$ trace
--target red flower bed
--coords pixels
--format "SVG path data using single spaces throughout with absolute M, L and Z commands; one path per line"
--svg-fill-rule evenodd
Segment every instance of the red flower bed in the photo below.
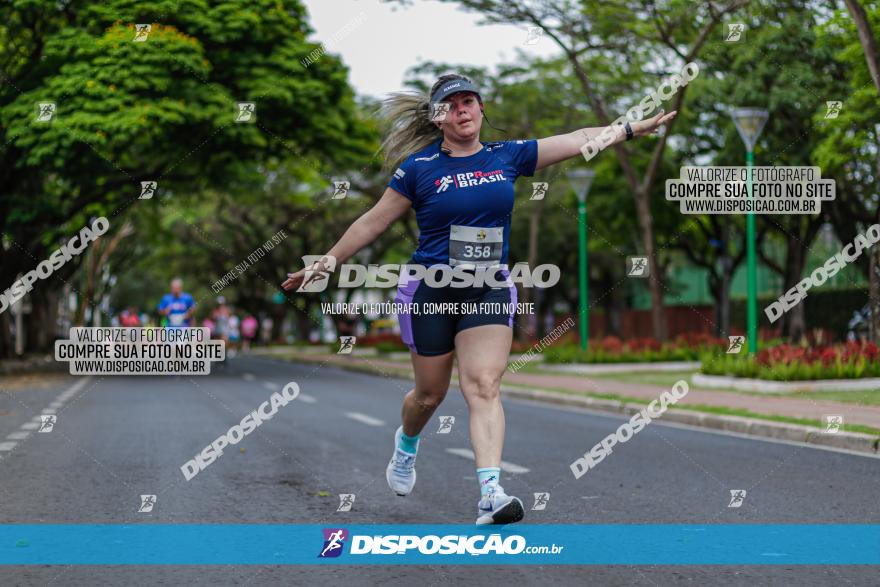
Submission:
M 840 344 L 812 347 L 784 344 L 761 350 L 756 354 L 755 359 L 758 364 L 769 367 L 779 364 L 791 364 L 798 363 L 806 365 L 812 365 L 820 363 L 824 366 L 829 366 L 840 362 L 845 364 L 861 359 L 871 362 L 877 361 L 880 352 L 873 342 L 850 341 L 844 344 Z

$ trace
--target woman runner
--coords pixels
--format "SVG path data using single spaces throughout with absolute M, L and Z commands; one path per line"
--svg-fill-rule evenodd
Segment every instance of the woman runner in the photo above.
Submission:
M 582 145 L 601 134 L 607 127 L 587 128 L 541 139 L 481 143 L 480 134 L 485 109 L 479 89 L 466 77 L 454 74 L 440 77 L 426 96 L 395 92 L 385 102 L 385 114 L 394 124 L 383 142 L 386 169 L 397 168 L 383 196 L 375 206 L 355 221 L 327 254 L 341 263 L 369 244 L 412 207 L 419 227 L 419 244 L 409 264 L 445 269 L 488 270 L 485 283 L 468 287 L 437 286 L 437 280 L 401 278 L 395 301 L 410 307 L 444 303 L 489 303 L 496 312 L 427 314 L 410 311 L 399 315 L 402 340 L 409 346 L 416 385 L 403 399 L 402 425 L 396 430 L 392 457 L 385 472 L 389 487 L 400 496 L 409 495 L 416 482 L 415 464 L 420 433 L 448 392 L 455 354 L 457 358 L 459 385 L 468 408 L 470 440 L 474 451 L 480 493 L 476 524 L 515 523 L 523 518 L 523 504 L 517 497 L 507 495 L 499 482 L 505 423 L 499 388 L 511 349 L 516 290 L 507 271 L 511 214 L 514 202 L 514 181 L 556 163 L 580 156 Z M 661 112 L 652 118 L 613 127 L 613 144 L 652 133 L 677 114 Z M 282 286 L 287 291 L 303 284 L 307 268 L 289 275 Z M 307 269 L 320 274 L 326 272 L 326 265 L 320 261 Z

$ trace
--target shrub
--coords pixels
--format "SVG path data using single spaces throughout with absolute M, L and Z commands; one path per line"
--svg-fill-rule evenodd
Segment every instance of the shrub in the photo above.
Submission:
M 842 344 L 809 347 L 805 345 L 799 346 L 787 344 L 781 344 L 760 350 L 753 358 L 746 354 L 731 355 L 716 353 L 705 353 L 701 358 L 702 363 L 701 372 L 712 375 L 728 375 L 779 381 L 788 381 L 830 379 L 849 379 L 865 377 L 880 377 L 880 364 L 878 347 L 872 342 L 849 342 Z
M 598 340 L 591 340 L 586 352 L 581 350 L 579 344 L 554 345 L 545 350 L 545 362 L 550 363 L 595 363 L 628 362 L 692 361 L 700 359 L 700 354 L 710 349 L 716 350 L 728 347 L 725 340 L 702 334 L 691 334 L 686 336 L 680 336 L 668 343 L 660 343 L 650 338 L 638 338 L 627 341 L 623 341 L 616 337 L 609 336 Z
M 396 342 L 381 342 L 374 345 L 377 350 L 381 353 L 402 352 L 409 352 L 409 347 L 402 342 L 399 338 Z

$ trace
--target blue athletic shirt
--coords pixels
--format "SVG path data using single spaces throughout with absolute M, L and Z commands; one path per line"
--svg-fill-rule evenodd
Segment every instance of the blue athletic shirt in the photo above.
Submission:
M 465 157 L 452 157 L 440 151 L 441 139 L 424 149 L 409 156 L 395 172 L 388 186 L 412 201 L 420 233 L 418 247 L 412 258 L 411 263 L 429 266 L 436 264 L 451 264 L 450 231 L 455 230 L 459 235 L 466 234 L 468 238 L 454 237 L 457 256 L 461 256 L 468 239 L 476 246 L 468 248 L 469 252 L 483 253 L 477 241 L 487 239 L 485 228 L 497 228 L 492 233 L 504 233 L 498 264 L 507 264 L 510 226 L 514 200 L 514 181 L 521 175 L 529 177 L 534 175 L 537 159 L 537 140 L 520 140 L 484 143 L 481 151 Z M 500 252 L 493 251 L 493 261 Z M 464 227 L 475 227 L 471 231 Z
M 190 326 L 189 320 L 182 319 L 184 314 L 196 304 L 190 294 L 181 292 L 180 297 L 175 298 L 173 294 L 169 293 L 164 295 L 158 307 L 160 311 L 170 307 L 170 311 L 168 315 L 168 326 L 173 328 L 186 327 Z

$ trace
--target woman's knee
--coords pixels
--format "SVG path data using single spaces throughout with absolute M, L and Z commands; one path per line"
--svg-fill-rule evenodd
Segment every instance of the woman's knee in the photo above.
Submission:
M 471 399 L 479 401 L 494 401 L 500 399 L 500 385 L 501 377 L 488 373 L 465 377 L 460 381 L 466 401 L 471 401 Z
M 433 387 L 417 387 L 414 390 L 414 398 L 417 404 L 421 405 L 423 407 L 432 409 L 437 407 L 444 399 L 447 393 L 448 387 L 433 386 Z

